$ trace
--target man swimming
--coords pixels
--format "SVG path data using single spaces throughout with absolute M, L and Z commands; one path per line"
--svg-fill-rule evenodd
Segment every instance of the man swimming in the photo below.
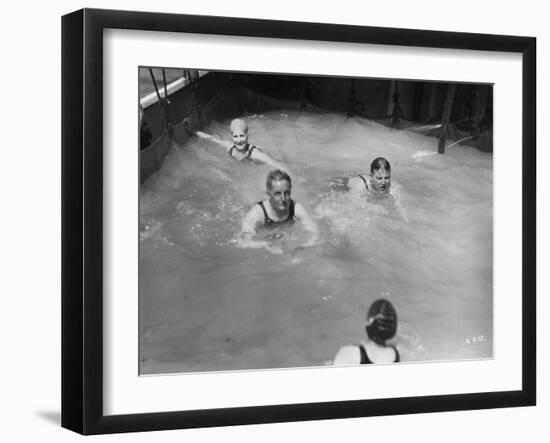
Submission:
M 311 238 L 298 248 L 313 246 L 319 240 L 319 231 L 316 223 L 301 204 L 291 199 L 291 191 L 292 185 L 290 176 L 279 168 L 269 173 L 266 180 L 266 192 L 269 198 L 255 204 L 243 219 L 240 234 L 240 243 L 242 247 L 264 248 L 273 253 L 279 254 L 283 252 L 280 247 L 274 246 L 271 242 L 253 239 L 259 228 L 268 228 L 289 225 L 299 221 L 309 233 Z
M 370 168 L 370 174 L 359 174 L 351 178 L 347 182 L 347 189 L 351 192 L 358 195 L 363 196 L 365 195 L 377 197 L 385 196 L 390 193 L 391 179 L 391 168 L 389 163 L 384 157 L 378 157 L 372 161 Z
M 365 329 L 367 336 L 367 340 L 355 345 L 348 345 L 341 348 L 337 353 L 333 361 L 333 365 L 371 364 L 400 362 L 399 352 L 395 346 L 386 344 L 386 341 L 394 337 L 397 329 L 397 315 L 394 307 L 388 300 L 382 299 L 378 299 L 371 305 L 367 314 L 366 325 Z
M 234 119 L 231 123 L 230 130 L 232 141 L 221 140 L 218 136 L 213 136 L 197 130 L 196 135 L 201 138 L 208 140 L 221 147 L 225 148 L 232 159 L 242 162 L 255 162 L 265 164 L 276 169 L 289 170 L 286 166 L 272 159 L 269 155 L 265 153 L 256 146 L 248 143 L 248 127 L 246 122 L 241 119 Z

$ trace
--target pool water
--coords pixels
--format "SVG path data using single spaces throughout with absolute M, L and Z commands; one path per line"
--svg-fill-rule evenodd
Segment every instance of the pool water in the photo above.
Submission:
M 292 198 L 304 205 L 320 226 L 322 241 L 318 246 L 301 251 L 294 250 L 307 236 L 298 225 L 258 233 L 284 249 L 283 255 L 274 255 L 263 249 L 244 249 L 236 240 L 242 218 L 256 201 L 265 199 L 265 180 L 269 167 L 233 162 L 224 150 L 195 136 L 184 146 L 173 146 L 160 171 L 140 186 L 139 341 L 141 374 L 316 366 L 329 365 L 340 346 L 364 340 L 365 314 L 370 304 L 380 296 L 391 300 L 399 315 L 398 335 L 391 341 L 398 347 L 403 361 L 431 361 L 492 358 L 493 352 L 493 217 L 492 154 L 457 144 L 444 155 L 433 154 L 437 149 L 437 139 L 409 131 L 394 130 L 370 121 L 331 114 L 314 114 L 287 111 L 246 117 L 249 125 L 249 141 L 289 166 L 293 181 Z M 392 197 L 373 201 L 349 196 L 338 187 L 340 178 L 359 172 L 367 172 L 371 161 L 381 155 L 388 159 L 392 168 Z M 205 131 L 229 140 L 229 121 L 211 124 Z

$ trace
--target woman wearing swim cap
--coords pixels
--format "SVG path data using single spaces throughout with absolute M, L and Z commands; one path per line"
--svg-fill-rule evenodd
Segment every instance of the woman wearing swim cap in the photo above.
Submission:
M 288 172 L 288 168 L 283 164 L 275 160 L 256 146 L 249 144 L 248 125 L 243 119 L 233 119 L 230 125 L 230 129 L 231 141 L 223 140 L 218 136 L 205 133 L 197 130 L 196 135 L 201 138 L 211 141 L 215 145 L 224 148 L 228 153 L 231 158 L 240 162 L 250 162 L 254 163 L 265 164 L 275 169 L 281 169 Z
M 337 353 L 333 361 L 333 365 L 374 364 L 399 362 L 400 357 L 396 347 L 392 345 L 387 345 L 385 342 L 395 336 L 397 328 L 397 315 L 395 309 L 391 303 L 384 299 L 379 299 L 374 302 L 369 309 L 367 316 L 366 327 L 367 340 L 355 345 L 348 345 L 341 348 Z

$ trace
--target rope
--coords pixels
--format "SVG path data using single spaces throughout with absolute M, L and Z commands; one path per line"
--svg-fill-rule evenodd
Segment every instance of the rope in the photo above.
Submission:
M 168 99 L 167 85 L 165 69 L 164 68 L 162 69 L 163 79 L 164 85 L 165 99 Z
M 150 75 L 152 79 L 156 94 L 159 101 L 160 102 L 162 102 L 162 99 L 160 95 L 156 80 L 154 76 L 152 68 L 149 68 Z
M 477 136 L 475 135 L 471 136 L 468 136 L 461 139 L 447 146 L 446 149 L 448 149 L 461 142 L 465 140 L 474 138 Z
M 152 68 L 149 68 L 150 75 L 152 79 L 155 90 L 158 100 L 166 130 L 167 130 L 171 138 L 173 131 L 169 116 L 169 105 L 170 103 L 168 99 L 166 78 L 164 69 L 162 69 L 164 83 L 165 93 L 165 98 L 161 97 L 159 90 Z
M 184 128 L 188 135 L 193 136 L 194 133 L 190 127 L 189 121 L 197 114 L 197 116 L 200 120 L 200 107 L 204 108 L 208 107 L 215 101 L 219 98 L 221 94 L 225 92 L 228 88 L 227 84 L 217 92 L 215 96 L 210 99 L 207 103 L 202 105 L 198 104 L 194 107 L 193 111 L 185 117 L 183 118 L 182 123 Z
M 349 102 L 349 109 L 345 116 L 348 118 L 352 117 L 357 114 L 361 115 L 365 110 L 365 106 L 362 101 L 358 100 L 356 96 L 356 90 L 355 79 L 352 79 Z
M 168 97 L 167 83 L 165 70 L 163 67 L 162 71 L 164 86 L 164 90 L 165 96 L 164 101 L 162 104 L 164 109 L 164 113 L 166 128 L 167 129 L 170 136 L 171 138 L 173 134 L 173 130 L 170 118 L 170 108 L 169 110 L 170 101 Z
M 393 109 L 391 117 L 391 127 L 393 128 L 394 126 L 398 127 L 400 122 L 400 120 L 403 116 L 403 112 L 400 106 L 399 101 L 400 95 L 397 88 L 398 88 L 397 83 L 396 84 L 396 90 L 392 97 L 393 99 Z

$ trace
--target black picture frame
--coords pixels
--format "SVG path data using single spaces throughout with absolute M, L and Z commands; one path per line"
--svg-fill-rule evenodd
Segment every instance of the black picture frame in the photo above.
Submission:
M 462 33 L 234 18 L 85 9 L 63 16 L 62 21 L 62 427 L 84 434 L 95 434 L 294 421 L 525 406 L 536 405 L 536 58 L 536 38 L 526 37 Z M 103 30 L 112 28 L 121 29 L 323 41 L 508 52 L 522 54 L 522 172 L 522 222 L 522 389 L 514 391 L 493 392 L 299 404 L 290 404 L 106 416 L 103 411 L 103 180 L 102 116 L 103 96 Z

